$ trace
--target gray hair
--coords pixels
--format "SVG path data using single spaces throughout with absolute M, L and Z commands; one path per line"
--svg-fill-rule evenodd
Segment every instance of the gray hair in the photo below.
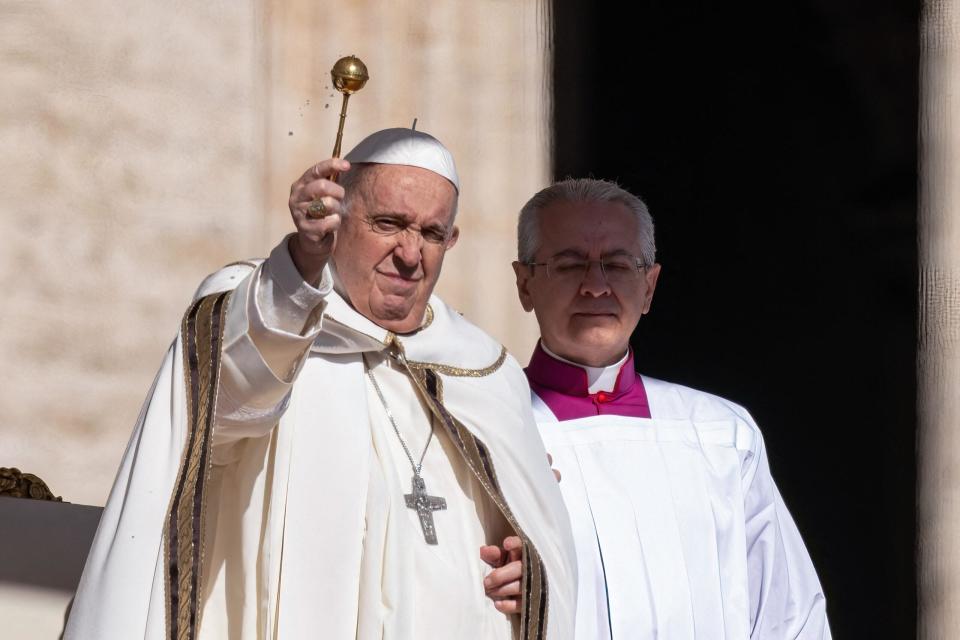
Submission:
M 521 209 L 518 222 L 518 260 L 522 263 L 531 263 L 539 246 L 540 212 L 556 202 L 580 202 L 584 203 L 607 202 L 623 204 L 637 217 L 641 250 L 640 257 L 646 266 L 654 265 L 656 252 L 653 221 L 646 205 L 640 198 L 620 187 L 616 182 L 589 178 L 569 178 L 552 185 L 536 193 Z
M 357 197 L 364 197 L 361 189 L 370 185 L 368 183 L 372 174 L 371 169 L 380 165 L 377 163 L 354 163 L 350 171 L 340 174 L 338 180 L 338 184 L 344 188 L 345 194 L 342 204 L 342 209 L 345 217 L 350 214 L 352 200 Z M 451 226 L 455 221 L 458 208 L 459 192 L 455 189 L 455 195 L 453 206 L 451 221 Z

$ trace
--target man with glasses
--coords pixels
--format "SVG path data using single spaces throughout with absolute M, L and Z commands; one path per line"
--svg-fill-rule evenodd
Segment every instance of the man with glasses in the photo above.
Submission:
M 458 241 L 455 220 L 459 181 L 450 152 L 432 136 L 408 129 L 390 129 L 371 134 L 343 159 L 327 159 L 309 168 L 292 185 L 288 204 L 296 231 L 281 241 L 266 260 L 229 265 L 204 281 L 149 396 L 107 504 L 70 616 L 66 639 L 165 638 L 383 639 L 442 638 L 550 640 L 572 638 L 576 576 L 574 546 L 566 512 L 533 419 L 522 369 L 502 347 L 432 294 L 446 253 Z M 486 599 L 482 582 L 488 570 L 478 549 L 514 535 L 526 566 L 521 611 L 515 601 Z
M 561 476 L 560 487 L 573 524 L 579 571 L 576 635 L 578 639 L 640 638 L 829 639 L 823 594 L 807 551 L 771 477 L 761 433 L 746 410 L 717 396 L 636 374 L 629 339 L 640 318 L 649 312 L 661 267 L 655 261 L 653 222 L 643 201 L 613 183 L 594 179 L 569 179 L 540 191 L 521 209 L 518 227 L 518 260 L 513 263 L 522 308 L 536 314 L 542 337 L 526 370 L 541 434 Z M 515 561 L 495 569 L 488 578 L 488 592 L 495 597 L 515 592 L 522 567 Z M 483 553 L 495 561 L 497 548 L 488 548 Z M 518 541 L 508 539 L 502 547 L 514 547 Z

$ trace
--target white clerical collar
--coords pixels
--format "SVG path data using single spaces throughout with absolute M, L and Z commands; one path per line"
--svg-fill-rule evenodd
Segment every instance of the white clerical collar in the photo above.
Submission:
M 610 392 L 615 390 L 617 379 L 622 368 L 629 357 L 629 349 L 617 363 L 603 367 L 592 367 L 568 360 L 552 352 L 541 339 L 540 345 L 544 352 L 553 358 L 562 362 L 581 368 L 586 372 L 588 380 L 588 394 L 594 394 L 601 391 Z

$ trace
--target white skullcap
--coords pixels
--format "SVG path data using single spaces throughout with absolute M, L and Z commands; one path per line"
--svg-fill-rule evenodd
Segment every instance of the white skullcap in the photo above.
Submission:
M 449 180 L 459 193 L 460 185 L 453 158 L 449 150 L 435 138 L 426 133 L 406 128 L 392 128 L 378 131 L 368 136 L 355 146 L 344 158 L 351 163 L 371 163 L 414 166 L 429 170 Z

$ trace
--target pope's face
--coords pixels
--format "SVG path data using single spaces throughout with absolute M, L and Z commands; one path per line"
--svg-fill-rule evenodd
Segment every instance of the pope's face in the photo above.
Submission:
M 368 172 L 358 183 L 359 192 L 351 195 L 350 213 L 343 221 L 333 254 L 337 270 L 349 301 L 356 310 L 380 326 L 396 333 L 406 333 L 417 329 L 422 323 L 427 303 L 439 276 L 445 252 L 457 242 L 458 230 L 452 225 L 456 191 L 450 182 L 432 171 L 404 165 L 373 165 L 362 169 Z
M 637 218 L 624 204 L 604 202 L 555 202 L 539 212 L 539 244 L 534 263 L 573 264 L 587 262 L 586 270 L 563 272 L 541 266 L 532 267 L 514 262 L 519 296 L 525 311 L 535 311 L 544 344 L 557 355 L 588 366 L 604 366 L 617 362 L 626 352 L 631 334 L 641 316 L 649 311 L 660 268 L 659 264 L 646 267 L 634 277 L 608 277 L 600 267 L 600 259 L 611 264 L 630 264 L 624 258 L 641 256 Z

